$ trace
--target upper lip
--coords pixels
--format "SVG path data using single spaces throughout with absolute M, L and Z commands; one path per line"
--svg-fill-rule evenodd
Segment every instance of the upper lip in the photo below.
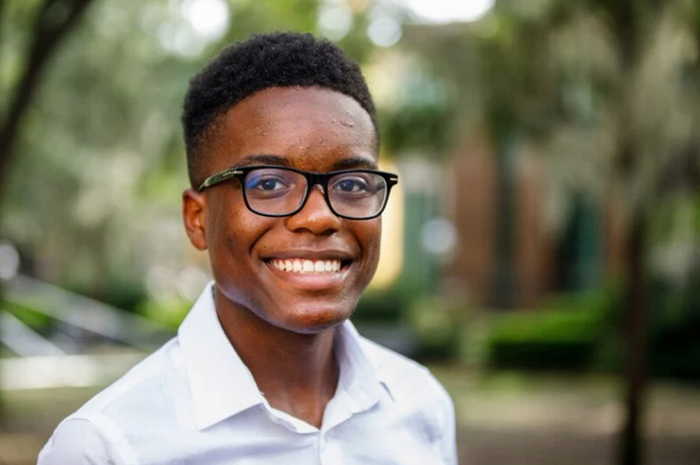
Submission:
M 347 252 L 347 251 L 335 249 L 325 249 L 321 250 L 315 249 L 298 249 L 294 250 L 287 250 L 280 252 L 266 254 L 266 255 L 262 257 L 263 260 L 286 259 L 297 259 L 320 260 L 337 260 L 344 261 L 353 259 L 353 255 Z

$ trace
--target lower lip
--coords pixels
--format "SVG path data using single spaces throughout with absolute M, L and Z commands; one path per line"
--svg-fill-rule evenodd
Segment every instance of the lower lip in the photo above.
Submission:
M 338 286 L 347 276 L 352 264 L 344 266 L 339 272 L 315 273 L 305 273 L 289 272 L 283 271 L 275 267 L 268 262 L 264 262 L 271 271 L 274 276 L 284 281 L 290 285 L 299 289 L 309 291 L 320 291 L 329 290 Z

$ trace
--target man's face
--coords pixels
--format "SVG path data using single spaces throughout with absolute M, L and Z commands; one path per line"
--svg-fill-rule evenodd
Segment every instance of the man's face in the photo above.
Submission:
M 249 311 L 269 324 L 299 333 L 314 333 L 338 324 L 350 316 L 378 266 L 381 220 L 349 220 L 336 217 L 329 208 L 319 185 L 310 189 L 309 197 L 302 210 L 291 216 L 279 218 L 262 217 L 248 210 L 244 202 L 240 182 L 233 179 L 207 189 L 201 194 L 185 193 L 184 219 L 188 223 L 188 202 L 200 202 L 201 232 L 187 224 L 189 236 L 195 246 L 208 249 L 213 273 L 218 289 L 230 311 Z M 316 172 L 323 172 L 351 168 L 375 168 L 377 160 L 375 130 L 369 115 L 354 99 L 343 94 L 321 88 L 268 88 L 249 97 L 236 105 L 223 116 L 222 126 L 206 147 L 205 177 L 233 166 L 272 164 Z M 324 271 L 299 273 L 294 269 L 308 261 Z M 292 271 L 286 271 L 286 262 L 292 263 Z

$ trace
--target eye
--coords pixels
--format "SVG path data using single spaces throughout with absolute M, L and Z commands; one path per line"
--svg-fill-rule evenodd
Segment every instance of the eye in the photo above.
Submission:
M 359 179 L 346 179 L 341 181 L 336 184 L 335 189 L 344 192 L 349 192 L 366 191 L 368 187 L 364 181 Z
M 346 175 L 336 180 L 332 185 L 332 190 L 337 193 L 342 194 L 351 194 L 371 193 L 375 191 L 376 187 L 374 182 L 372 182 L 372 177 L 373 176 L 361 173 L 356 173 L 358 174 Z
M 245 186 L 246 190 L 274 191 L 288 188 L 289 186 L 288 180 L 281 176 L 271 173 L 251 173 L 246 180 Z
M 266 190 L 270 191 L 279 189 L 284 187 L 279 179 L 269 178 L 265 178 L 263 179 L 259 179 L 256 183 L 252 185 L 248 185 L 248 189 L 255 189 Z

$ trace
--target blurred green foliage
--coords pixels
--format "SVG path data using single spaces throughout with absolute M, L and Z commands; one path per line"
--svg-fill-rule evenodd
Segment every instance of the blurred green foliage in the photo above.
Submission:
M 0 308 L 9 312 L 22 322 L 27 325 L 38 331 L 43 331 L 53 326 L 54 320 L 42 311 L 42 307 L 35 302 L 34 303 L 25 301 L 20 302 L 9 299 L 0 300 Z
M 651 361 L 651 369 L 654 374 L 659 376 L 700 380 L 700 296 L 697 291 L 700 285 L 700 269 L 695 268 L 691 274 L 686 284 L 680 289 L 675 288 L 677 284 L 657 278 L 652 281 L 652 306 L 655 310 L 652 314 L 652 333 L 650 339 Z
M 165 300 L 144 299 L 137 308 L 137 312 L 142 315 L 173 330 L 176 330 L 191 308 L 193 303 L 182 299 L 173 298 Z
M 597 370 L 615 372 L 620 370 L 623 354 L 619 339 L 625 330 L 621 313 L 622 303 L 622 287 L 618 285 L 586 293 L 564 294 L 551 298 L 539 308 L 491 315 L 481 328 L 486 335 L 481 343 L 486 353 L 485 366 L 512 369 L 582 371 Z M 700 269 L 682 290 L 674 289 L 674 283 L 658 277 L 652 280 L 650 295 L 654 297 L 650 303 L 652 321 L 650 326 L 649 343 L 650 356 L 648 370 L 653 376 L 679 379 L 700 380 L 700 300 L 696 290 L 700 284 Z M 472 331 L 465 334 L 476 334 Z
M 410 334 L 410 355 L 421 360 L 454 360 L 458 353 L 460 331 L 470 309 L 466 302 L 444 298 L 428 290 L 425 283 L 408 274 L 404 274 L 392 285 L 384 289 L 370 289 L 364 293 L 353 315 L 353 321 L 362 326 L 388 326 L 396 328 L 407 328 Z
M 588 293 L 569 294 L 557 296 L 546 302 L 541 308 L 508 313 L 494 317 L 487 341 L 489 355 L 488 362 L 490 366 L 501 368 L 579 370 L 592 367 L 598 348 L 604 340 L 611 314 L 618 305 L 614 292 L 602 290 Z
M 469 308 L 465 302 L 457 300 L 454 301 L 444 297 L 428 294 L 417 299 L 409 306 L 407 318 L 411 327 L 416 333 L 418 344 L 416 356 L 422 360 L 453 360 L 458 354 L 461 323 L 468 314 Z
M 389 323 L 401 321 L 413 302 L 425 293 L 424 287 L 420 285 L 412 280 L 402 276 L 393 284 L 387 288 L 377 289 L 370 288 L 364 293 L 359 302 L 353 315 L 354 320 L 370 323 L 377 322 Z

